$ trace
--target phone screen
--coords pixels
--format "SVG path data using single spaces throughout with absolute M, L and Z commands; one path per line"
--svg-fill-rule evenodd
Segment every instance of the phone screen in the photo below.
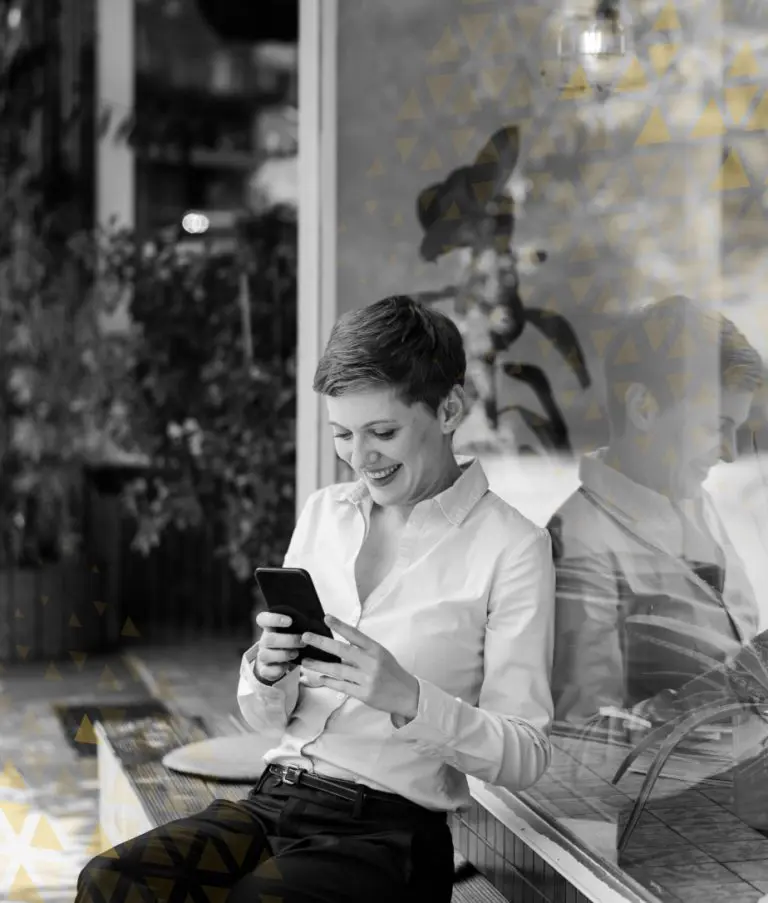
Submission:
M 307 571 L 297 568 L 257 568 L 255 576 L 270 612 L 287 615 L 293 620 L 289 628 L 276 628 L 277 632 L 298 633 L 310 632 L 333 639 L 333 634 L 324 621 L 325 613 L 310 575 Z M 307 657 L 328 662 L 338 663 L 341 659 L 316 647 L 305 647 L 299 651 L 298 662 Z

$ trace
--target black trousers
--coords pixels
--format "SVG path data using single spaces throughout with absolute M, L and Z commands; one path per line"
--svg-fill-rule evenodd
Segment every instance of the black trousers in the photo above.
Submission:
M 270 775 L 243 801 L 216 800 L 203 811 L 152 830 L 93 858 L 78 879 L 76 903 L 343 903 L 450 903 L 453 892 L 453 843 L 446 816 L 406 802 L 367 798 L 359 814 L 352 803 L 306 787 L 283 784 Z

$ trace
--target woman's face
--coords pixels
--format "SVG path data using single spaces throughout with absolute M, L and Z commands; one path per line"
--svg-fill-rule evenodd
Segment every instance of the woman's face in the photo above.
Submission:
M 461 397 L 454 391 L 435 416 L 426 405 L 417 403 L 409 406 L 399 399 L 394 389 L 380 388 L 325 398 L 338 456 L 366 482 L 374 502 L 382 506 L 411 506 L 444 490 L 450 477 L 455 478 L 456 464 L 451 445 L 451 434 L 456 427 L 452 407 L 462 408 Z

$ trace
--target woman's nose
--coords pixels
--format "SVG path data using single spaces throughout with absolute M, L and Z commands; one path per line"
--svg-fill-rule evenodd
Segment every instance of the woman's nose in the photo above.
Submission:
M 358 440 L 353 440 L 352 454 L 350 463 L 355 470 L 361 470 L 372 465 L 376 462 L 377 456 L 376 452 L 368 448 L 366 443 L 362 438 Z

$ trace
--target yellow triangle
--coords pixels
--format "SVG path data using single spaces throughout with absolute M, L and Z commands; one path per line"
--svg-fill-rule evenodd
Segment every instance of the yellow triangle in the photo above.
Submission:
M 96 744 L 97 740 L 92 723 L 87 715 L 84 715 L 77 732 L 74 738 L 75 742 L 87 744 Z
M 46 606 L 50 598 L 46 595 L 41 595 L 40 599 L 41 605 Z
M 707 104 L 702 114 L 691 133 L 693 138 L 699 138 L 719 136 L 725 133 L 726 127 L 724 119 L 715 99 L 711 99 Z
M 422 119 L 424 114 L 420 103 L 415 91 L 412 89 L 399 111 L 397 119 L 401 121 Z
M 26 659 L 30 651 L 31 647 L 24 645 L 17 645 L 16 648 L 17 654 L 22 660 Z
M 440 170 L 443 166 L 442 161 L 436 149 L 433 148 L 424 159 L 421 166 L 421 171 L 429 171 Z
M 406 162 L 416 146 L 418 139 L 415 137 L 409 137 L 407 138 L 398 138 L 395 143 L 401 158 L 402 162 Z
M 659 108 L 655 108 L 648 118 L 641 132 L 636 141 L 636 146 L 642 146 L 665 143 L 670 141 L 670 136 L 669 131 Z
M 519 77 L 512 85 L 507 94 L 506 102 L 510 109 L 521 110 L 527 110 L 531 107 L 532 99 L 530 77 Z
M 481 80 L 488 95 L 493 99 L 498 99 L 511 74 L 513 67 L 509 65 L 504 66 L 499 66 L 489 69 L 481 71 Z
M 136 627 L 132 619 L 128 617 L 123 627 L 121 632 L 121 636 L 126 637 L 132 637 L 136 638 L 140 636 L 140 633 Z
M 461 52 L 461 48 L 450 27 L 445 26 L 441 37 L 430 53 L 429 58 L 430 63 L 436 64 L 459 61 Z
M 61 674 L 55 664 L 51 662 L 46 670 L 45 676 L 45 680 L 62 680 Z
M 374 177 L 381 176 L 385 171 L 384 167 L 379 157 L 377 157 L 369 168 L 367 172 L 367 176 Z
M 459 17 L 460 26 L 469 46 L 470 50 L 475 50 L 494 17 L 488 13 L 483 14 L 467 15 L 463 15 Z
M 79 619 L 74 612 L 70 617 L 69 622 L 69 626 L 73 628 L 78 628 L 83 627 Z
M 757 85 L 742 85 L 737 87 L 725 88 L 725 92 L 726 105 L 731 122 L 734 126 L 740 124 L 747 114 L 758 89 Z
M 589 421 L 603 420 L 603 413 L 600 406 L 596 401 L 592 401 L 585 414 L 585 419 Z
M 141 862 L 154 865 L 167 866 L 173 865 L 174 859 L 166 849 L 160 845 L 147 845 L 141 855 Z
M 722 166 L 719 174 L 713 185 L 713 190 L 721 192 L 742 189 L 750 187 L 750 182 L 746 172 L 736 151 L 731 149 Z
M 455 114 L 467 114 L 478 110 L 478 103 L 471 85 L 466 84 L 462 87 L 455 98 L 452 107 Z
M 111 668 L 107 664 L 104 668 L 97 684 L 99 688 L 119 688 L 120 683 Z
M 229 869 L 215 845 L 210 840 L 205 847 L 198 863 L 199 868 L 214 872 L 220 874 L 226 874 Z
M 511 32 L 506 17 L 498 22 L 486 47 L 485 52 L 486 56 L 505 56 L 515 52 L 517 50 L 513 36 Z
M 768 130 L 768 90 L 762 98 L 754 112 L 752 118 L 746 128 L 749 130 L 758 130 L 763 131 Z
M 596 249 L 586 238 L 580 240 L 570 257 L 571 262 L 578 262 L 593 261 L 599 258 Z
M 94 856 L 107 851 L 108 845 L 99 823 L 96 827 L 86 847 L 86 853 L 90 856 Z M 109 858 L 119 858 L 119 854 L 110 848 L 109 851 L 112 854 Z
M 99 601 L 94 601 L 93 603 L 99 615 L 103 615 L 106 608 L 106 603 Z
M 366 210 L 369 214 L 373 214 L 376 210 L 378 206 L 378 200 L 373 199 L 366 201 L 365 206 Z
M 461 212 L 455 200 L 450 206 L 442 218 L 447 221 L 453 220 L 457 220 L 461 218 Z
M 81 672 L 87 657 L 87 653 L 80 652 L 76 651 L 71 651 L 69 654 L 77 670 Z
M 690 381 L 692 373 L 684 372 L 682 373 L 678 373 L 668 374 L 666 379 L 672 391 L 674 397 L 678 400 L 682 398 L 685 392 L 687 386 Z
M 119 899 L 116 891 L 117 885 L 121 878 L 120 874 L 117 870 L 113 870 L 106 868 L 93 868 L 93 875 L 94 883 L 98 888 L 101 896 L 106 903 Z
M 20 865 L 10 889 L 10 897 L 7 898 L 8 903 L 42 903 L 42 898 L 36 888 L 35 883 L 23 866 Z
M 659 77 L 663 76 L 669 67 L 679 48 L 679 45 L 674 43 L 657 43 L 649 46 L 648 51 L 650 61 L 656 73 Z
M 471 142 L 475 135 L 475 129 L 471 127 L 452 131 L 451 136 L 452 136 L 453 146 L 458 156 L 464 156 Z
M 12 762 L 8 761 L 0 775 L 0 788 L 21 789 L 25 788 L 26 784 L 21 774 L 15 767 Z
M 730 68 L 727 73 L 727 78 L 734 78 L 756 77 L 759 73 L 759 68 L 753 52 L 749 44 L 745 44 L 739 51 L 733 61 Z
M 682 26 L 677 12 L 673 3 L 668 3 L 658 17 L 653 27 L 653 30 L 660 31 L 666 31 L 681 30 Z
M 438 74 L 427 77 L 427 86 L 433 101 L 438 108 L 443 104 L 453 84 L 455 76 L 452 74 Z
M 648 338 L 653 349 L 658 350 L 663 343 L 670 330 L 674 325 L 673 320 L 669 317 L 658 317 L 648 320 L 644 325 L 644 330 Z
M 514 8 L 515 14 L 522 27 L 524 35 L 531 36 L 541 23 L 544 16 L 548 11 L 543 4 L 517 4 Z
M 622 365 L 640 362 L 640 356 L 633 340 L 628 337 L 617 352 L 613 362 L 616 365 Z
M 647 88 L 648 84 L 646 73 L 642 65 L 637 57 L 633 57 L 629 65 L 623 74 L 616 88 L 616 92 L 629 92 Z
M 561 98 L 566 99 L 586 98 L 592 94 L 590 84 L 583 67 L 579 66 L 574 72 L 566 86 L 562 89 Z
M 577 304 L 581 304 L 584 300 L 591 284 L 593 280 L 593 276 L 580 277 L 573 277 L 568 281 Z
M 62 851 L 63 847 L 52 826 L 49 819 L 43 814 L 39 820 L 31 839 L 30 844 L 31 848 L 58 851 Z
M 397 212 L 394 216 L 392 222 L 392 226 L 402 226 L 404 221 L 402 212 Z
M 23 803 L 11 802 L 0 802 L 0 810 L 8 821 L 13 831 L 17 834 L 21 833 L 29 813 L 29 806 Z

